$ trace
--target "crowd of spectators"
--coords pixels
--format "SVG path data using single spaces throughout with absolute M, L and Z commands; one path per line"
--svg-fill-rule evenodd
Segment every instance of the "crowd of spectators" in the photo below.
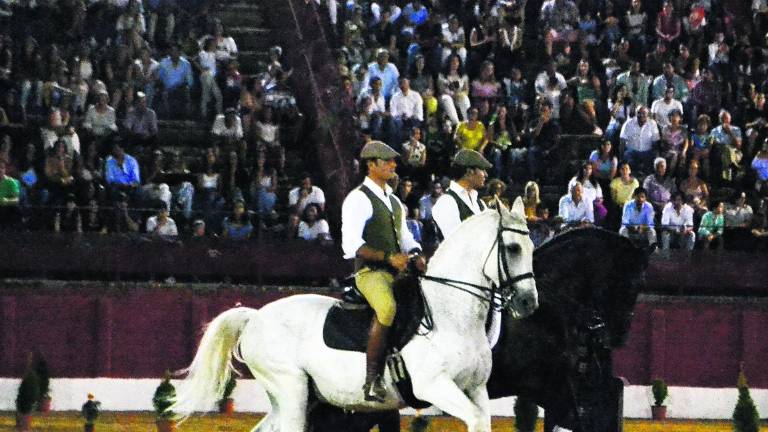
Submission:
M 356 150 L 370 139 L 383 140 L 403 154 L 398 171 L 409 192 L 400 199 L 408 205 L 414 231 L 430 242 L 430 206 L 445 186 L 451 158 L 461 148 L 477 150 L 493 163 L 486 195 L 525 195 L 527 213 L 539 243 L 558 230 L 592 223 L 662 247 L 764 247 L 768 188 L 768 127 L 765 94 L 768 88 L 768 6 L 764 0 L 745 2 L 725 0 L 485 0 L 477 1 L 389 0 L 317 0 L 320 12 L 329 12 L 342 88 L 348 90 L 342 103 L 355 116 L 359 134 Z M 583 142 L 594 142 L 594 148 L 583 149 Z
M 307 177 L 291 195 L 289 208 L 280 204 L 288 201 L 285 145 L 280 130 L 300 118 L 288 81 L 291 71 L 282 65 L 282 49 L 276 45 L 269 50 L 267 62 L 248 75 L 240 74 L 238 44 L 216 17 L 217 4 L 208 0 L 105 0 L 25 1 L 0 1 L 0 218 L 2 229 L 54 230 L 58 232 L 140 232 L 172 236 L 187 233 L 214 235 L 237 240 L 256 236 L 255 226 L 273 236 L 331 239 L 323 214 L 324 196 L 313 191 L 308 202 L 303 189 L 312 185 Z M 168 146 L 162 137 L 159 122 L 176 122 L 175 130 L 204 126 L 209 131 L 201 149 Z

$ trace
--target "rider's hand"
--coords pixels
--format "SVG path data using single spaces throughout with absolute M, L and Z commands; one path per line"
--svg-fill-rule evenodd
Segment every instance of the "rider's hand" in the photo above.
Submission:
M 413 258 L 413 262 L 419 272 L 423 274 L 426 273 L 427 268 L 427 264 L 425 259 L 423 255 L 418 255 Z
M 393 254 L 389 255 L 388 260 L 388 264 L 400 272 L 403 272 L 407 270 L 409 259 L 407 255 L 401 253 L 397 254 Z

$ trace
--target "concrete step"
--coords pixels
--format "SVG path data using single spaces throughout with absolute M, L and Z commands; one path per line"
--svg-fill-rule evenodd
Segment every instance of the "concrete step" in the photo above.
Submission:
M 270 35 L 270 30 L 265 28 L 252 26 L 236 26 L 227 28 L 227 33 L 235 39 L 239 50 L 266 50 L 273 44 Z
M 263 26 L 265 22 L 264 16 L 260 6 L 255 4 L 234 4 L 226 6 L 222 9 L 218 10 L 215 14 L 220 20 L 223 25 L 227 28 L 234 26 Z
M 240 70 L 241 74 L 256 74 L 265 70 L 268 59 L 268 54 L 266 50 L 259 51 L 239 51 L 238 61 L 240 65 Z

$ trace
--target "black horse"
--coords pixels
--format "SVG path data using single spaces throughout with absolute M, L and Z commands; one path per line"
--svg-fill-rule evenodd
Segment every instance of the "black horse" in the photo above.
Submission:
M 534 264 L 540 307 L 532 316 L 521 320 L 502 318 L 502 329 L 499 341 L 493 351 L 493 369 L 487 386 L 491 399 L 515 395 L 541 406 L 545 411 L 545 431 L 552 431 L 556 425 L 579 432 L 615 432 L 621 430 L 623 384 L 612 373 L 611 350 L 624 344 L 629 331 L 636 299 L 644 284 L 649 251 L 637 248 L 627 239 L 603 229 L 588 228 L 566 231 L 534 251 Z M 367 432 L 378 424 L 382 432 L 399 431 L 397 411 L 378 413 L 346 413 L 338 408 L 316 403 L 310 413 L 310 425 L 313 432 L 347 431 L 352 432 Z

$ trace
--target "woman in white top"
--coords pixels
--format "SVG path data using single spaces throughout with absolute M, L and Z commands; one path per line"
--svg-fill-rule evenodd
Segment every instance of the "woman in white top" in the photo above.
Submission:
M 258 152 L 256 169 L 254 171 L 253 182 L 251 188 L 252 201 L 256 203 L 257 213 L 262 218 L 266 217 L 273 212 L 277 200 L 276 193 L 278 183 L 277 170 L 269 166 L 266 162 L 266 154 L 264 150 Z
M 108 105 L 109 94 L 105 91 L 99 91 L 98 96 L 97 103 L 89 107 L 84 120 L 83 127 L 89 131 L 93 135 L 99 138 L 110 135 L 118 130 L 116 123 L 116 114 L 114 108 Z
M 468 94 L 469 88 L 469 80 L 466 74 L 463 72 L 461 60 L 459 55 L 453 54 L 448 60 L 446 69 L 438 77 L 438 91 L 440 94 L 440 104 L 455 127 L 460 121 L 458 117 L 457 107 L 460 110 L 463 120 L 468 120 L 467 114 L 470 107 L 470 102 Z
M 203 118 L 207 118 L 208 108 L 211 96 L 214 97 L 217 115 L 223 113 L 223 102 L 221 90 L 215 80 L 217 73 L 216 48 L 216 42 L 213 38 L 205 39 L 204 45 L 204 49 L 199 52 L 196 60 L 196 64 L 201 71 L 200 77 L 201 87 L 201 113 Z
M 298 238 L 309 241 L 320 240 L 321 242 L 332 240 L 328 224 L 326 220 L 319 217 L 319 207 L 315 204 L 308 204 L 304 211 L 302 219 L 298 227 Z
M 572 178 L 568 185 L 569 192 L 576 183 L 581 183 L 583 187 L 583 191 L 582 195 L 585 202 L 594 206 L 594 213 L 595 223 L 598 224 L 602 221 L 607 213 L 607 211 L 603 203 L 603 195 L 602 188 L 598 181 L 593 176 L 593 167 L 591 163 L 583 163 L 577 175 Z

